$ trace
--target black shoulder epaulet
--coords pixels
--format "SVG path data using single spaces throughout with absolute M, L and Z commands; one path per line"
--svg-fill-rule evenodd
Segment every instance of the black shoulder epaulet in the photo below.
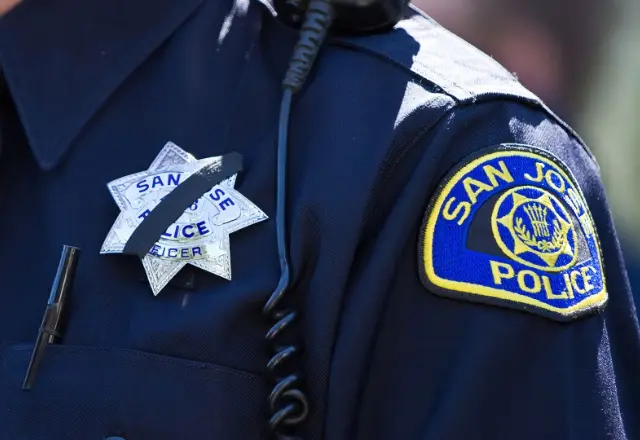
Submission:
M 427 82 L 459 102 L 473 102 L 494 97 L 512 98 L 540 108 L 579 141 L 588 150 L 579 135 L 564 121 L 548 108 L 542 100 L 521 84 L 515 76 L 494 59 L 469 43 L 447 30 L 417 8 L 410 6 L 405 19 L 401 20 L 390 32 L 366 36 L 334 37 L 331 43 L 375 56 L 383 62 L 392 64 L 414 76 L 418 82 Z
M 492 58 L 446 29 L 412 6 L 407 17 L 398 23 L 391 32 L 361 37 L 341 37 L 333 39 L 334 43 L 369 53 L 387 62 L 394 64 L 435 85 L 457 100 L 462 101 L 488 94 L 507 95 L 536 102 L 540 101 L 535 95 L 518 82 L 517 78 Z

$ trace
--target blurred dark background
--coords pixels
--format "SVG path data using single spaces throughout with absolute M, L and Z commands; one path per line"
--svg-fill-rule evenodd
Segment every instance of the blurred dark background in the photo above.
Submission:
M 640 305 L 640 186 L 636 179 L 640 166 L 640 21 L 640 0 L 414 0 L 414 4 L 444 26 L 489 54 L 518 76 L 520 80 L 581 134 L 598 160 L 627 264 L 636 304 Z

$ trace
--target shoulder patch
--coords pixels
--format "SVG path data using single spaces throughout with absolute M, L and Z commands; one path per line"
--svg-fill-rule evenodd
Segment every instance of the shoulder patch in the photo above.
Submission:
M 429 205 L 422 226 L 419 247 L 419 264 L 422 281 L 428 289 L 438 295 L 519 309 L 561 321 L 568 321 L 598 310 L 604 306 L 608 299 L 599 242 L 591 214 L 581 190 L 569 169 L 556 157 L 535 147 L 505 144 L 480 151 L 456 166 L 443 181 Z

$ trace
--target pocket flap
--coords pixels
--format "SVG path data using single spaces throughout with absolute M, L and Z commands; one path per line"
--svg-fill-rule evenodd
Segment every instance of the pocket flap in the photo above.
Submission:
M 37 373 L 33 389 L 23 392 L 21 386 L 31 353 L 31 347 L 10 347 L 3 349 L 0 379 L 0 397 L 2 404 L 0 411 L 0 438 L 10 440 L 99 440 L 112 435 L 120 435 L 129 440 L 225 440 L 240 439 L 247 440 L 264 438 L 266 396 L 262 379 L 257 375 L 224 367 L 130 350 L 52 345 L 47 348 Z

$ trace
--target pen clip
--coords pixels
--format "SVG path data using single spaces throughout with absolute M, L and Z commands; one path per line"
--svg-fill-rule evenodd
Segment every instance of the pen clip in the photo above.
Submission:
M 67 300 L 73 281 L 80 254 L 80 249 L 65 245 L 62 252 L 56 275 L 53 282 L 48 301 L 43 317 L 36 341 L 22 386 L 22 390 L 30 390 L 33 384 L 37 370 L 47 345 L 55 343 L 61 339 L 63 331 L 64 311 Z

